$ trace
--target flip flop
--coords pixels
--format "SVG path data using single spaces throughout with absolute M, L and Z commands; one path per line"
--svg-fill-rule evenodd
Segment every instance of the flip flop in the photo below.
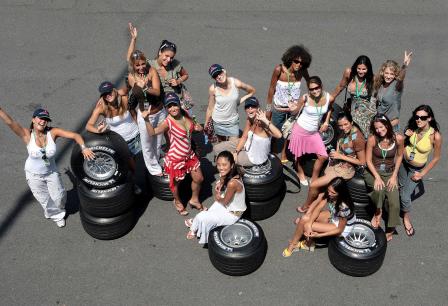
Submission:
M 181 209 L 180 206 L 179 207 L 175 200 L 173 200 L 173 203 L 177 212 L 182 216 L 185 216 L 189 214 L 189 213 L 182 204 L 183 203 L 178 204 L 183 206 L 182 207 Z
M 309 208 L 304 208 L 301 206 L 300 206 L 296 208 L 296 211 L 300 213 L 306 213 L 308 209 Z
M 283 164 L 285 164 L 289 162 L 289 160 L 287 159 L 282 159 L 281 162 Z
M 191 207 L 197 209 L 199 211 L 207 211 L 207 207 L 204 206 L 200 203 L 194 203 L 190 201 L 189 204 Z
M 408 229 L 406 226 L 404 226 L 406 234 L 408 235 L 406 236 L 412 237 L 410 236 L 414 236 L 415 232 L 415 230 L 412 224 L 411 225 Z

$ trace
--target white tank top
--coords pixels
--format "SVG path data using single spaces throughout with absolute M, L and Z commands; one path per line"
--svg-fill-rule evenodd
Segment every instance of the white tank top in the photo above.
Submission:
M 264 163 L 268 159 L 268 155 L 270 151 L 271 141 L 271 137 L 264 137 L 257 135 L 251 130 L 249 130 L 247 139 L 244 147 L 247 152 L 248 158 L 253 165 L 259 165 Z
M 319 130 L 320 122 L 325 113 L 328 111 L 329 101 L 330 97 L 329 93 L 326 93 L 326 101 L 325 105 L 316 107 L 315 105 L 309 105 L 308 101 L 308 97 L 305 105 L 301 114 L 297 120 L 297 123 L 304 129 L 310 132 L 315 132 Z
M 276 84 L 276 88 L 275 93 L 273 98 L 274 104 L 275 106 L 282 107 L 288 107 L 288 102 L 292 100 L 292 101 L 299 100 L 300 96 L 301 88 L 300 90 L 301 83 L 300 81 L 296 82 L 287 82 L 278 80 Z
M 223 124 L 232 124 L 238 122 L 239 117 L 238 112 L 239 94 L 238 89 L 235 85 L 234 79 L 230 77 L 228 79 L 230 90 L 228 95 L 224 95 L 215 88 L 215 104 L 212 116 L 212 118 L 215 122 Z
M 227 207 L 227 210 L 230 211 L 245 211 L 247 208 L 245 201 L 245 193 L 244 184 L 239 180 L 237 180 L 239 184 L 240 183 L 242 185 L 243 189 L 241 192 L 236 192 L 234 195 L 232 200 Z
M 129 111 L 126 111 L 121 118 L 120 116 L 115 116 L 111 118 L 105 118 L 106 122 L 111 130 L 119 134 L 126 141 L 132 140 L 134 138 L 139 134 L 138 126 L 133 119 Z
M 27 145 L 28 157 L 25 163 L 24 170 L 31 173 L 36 174 L 46 174 L 57 170 L 56 163 L 55 164 L 56 145 L 51 135 L 50 131 L 47 131 L 46 138 L 46 144 L 44 148 L 39 147 L 36 143 L 35 140 L 34 132 L 31 133 L 30 141 Z M 45 153 L 46 160 L 43 158 Z

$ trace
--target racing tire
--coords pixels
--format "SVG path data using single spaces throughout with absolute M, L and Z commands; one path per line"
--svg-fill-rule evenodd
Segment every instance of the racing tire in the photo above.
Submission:
M 131 209 L 123 214 L 112 218 L 102 218 L 94 217 L 90 215 L 81 209 L 80 210 L 80 216 L 82 225 L 84 229 L 88 234 L 94 238 L 101 240 L 110 240 L 117 239 L 124 236 L 132 230 L 136 223 L 137 218 L 136 209 Z
M 86 147 L 90 148 L 96 155 L 95 159 L 90 161 L 84 159 L 79 145 L 74 145 L 71 156 L 71 167 L 73 172 L 78 179 L 91 188 L 100 189 L 107 189 L 116 186 L 126 180 L 129 169 L 129 161 L 130 155 L 128 147 L 124 139 L 118 134 L 112 131 L 108 131 L 101 134 L 86 132 L 82 134 Z
M 217 270 L 225 274 L 233 276 L 242 276 L 252 273 L 260 267 L 264 261 L 267 250 L 267 242 L 262 229 L 258 224 L 244 219 L 240 219 L 234 225 L 216 227 L 210 231 L 208 242 L 208 251 L 211 262 Z
M 387 250 L 387 243 L 384 231 L 379 226 L 376 230 L 372 227 L 369 221 L 357 219 L 353 225 L 353 229 L 346 237 L 336 237 L 331 239 L 328 248 L 328 254 L 330 261 L 334 267 L 343 273 L 352 276 L 361 277 L 370 275 L 378 271 L 382 264 Z
M 283 185 L 281 188 L 281 190 L 270 199 L 262 201 L 251 201 L 246 198 L 246 203 L 248 203 L 248 207 L 243 216 L 251 220 L 257 221 L 266 219 L 274 215 L 278 210 L 285 196 L 286 192 L 286 184 L 283 180 Z
M 353 178 L 347 181 L 347 186 L 351 197 L 354 202 L 361 203 L 369 203 L 370 199 L 368 195 L 370 193 L 369 192 L 365 183 L 363 175 L 361 174 L 357 171 L 353 177 Z
M 280 191 L 284 184 L 283 168 L 280 159 L 276 156 L 272 154 L 269 154 L 268 160 L 261 165 L 246 167 L 244 169 L 243 181 L 245 189 L 246 197 L 249 201 L 264 201 L 270 199 Z
M 151 187 L 154 198 L 155 197 L 161 200 L 166 201 L 172 201 L 174 198 L 171 190 L 169 186 L 169 179 L 168 175 L 164 174 L 163 176 L 159 176 L 149 175 L 149 180 Z
M 82 210 L 92 216 L 102 218 L 109 218 L 118 216 L 129 210 L 134 204 L 135 200 L 134 189 L 134 185 L 132 181 L 129 181 L 108 189 L 90 189 L 82 183 L 79 184 L 77 189 L 81 208 Z

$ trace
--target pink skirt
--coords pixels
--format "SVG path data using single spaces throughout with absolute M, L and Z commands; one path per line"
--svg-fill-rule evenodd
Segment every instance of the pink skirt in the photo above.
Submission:
M 323 156 L 328 157 L 325 146 L 322 140 L 318 131 L 314 132 L 310 132 L 302 128 L 299 124 L 295 123 L 292 129 L 290 138 L 289 149 L 295 156 L 297 158 L 305 154 L 315 154 Z

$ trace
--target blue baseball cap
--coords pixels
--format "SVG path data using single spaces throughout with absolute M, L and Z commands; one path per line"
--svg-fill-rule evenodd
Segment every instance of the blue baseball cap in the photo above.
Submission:
M 112 92 L 115 87 L 110 81 L 103 81 L 99 86 L 98 91 L 99 91 L 101 96 L 105 95 L 103 94 L 107 94 L 111 92 Z
M 180 100 L 177 94 L 173 92 L 169 92 L 165 94 L 164 101 L 164 106 L 167 107 L 171 104 L 175 104 L 179 106 L 180 106 Z
M 224 69 L 221 65 L 217 64 L 214 64 L 210 66 L 209 71 L 208 69 L 209 74 L 213 79 L 217 77 L 219 73 L 221 73 Z
M 245 100 L 245 104 L 244 107 L 247 108 L 251 106 L 255 107 L 259 107 L 259 102 L 257 98 L 253 96 L 250 97 Z
M 51 119 L 48 111 L 42 108 L 37 108 L 33 113 L 33 118 L 36 117 L 37 117 L 44 120 L 51 122 L 52 121 Z

